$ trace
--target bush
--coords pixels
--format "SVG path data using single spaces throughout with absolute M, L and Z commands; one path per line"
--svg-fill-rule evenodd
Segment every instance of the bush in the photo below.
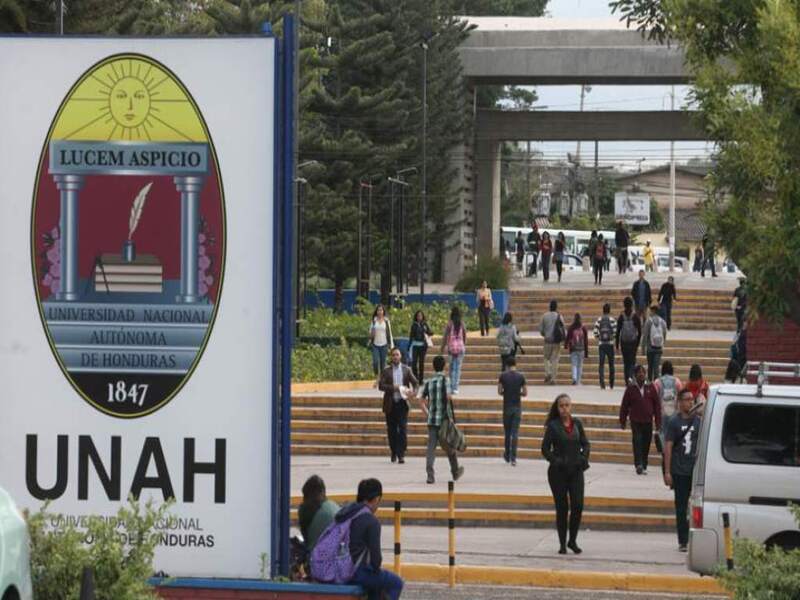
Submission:
M 364 346 L 348 345 L 343 339 L 340 345 L 323 347 L 315 344 L 300 344 L 293 350 L 292 363 L 292 380 L 298 382 L 345 381 L 367 380 L 373 378 L 371 363 L 371 351 Z
M 455 290 L 459 292 L 473 292 L 478 289 L 482 281 L 487 281 L 491 289 L 507 289 L 509 280 L 509 272 L 502 260 L 495 257 L 489 257 L 485 258 L 479 258 L 478 264 L 465 270 L 456 285 Z
M 768 549 L 763 545 L 747 539 L 737 539 L 734 543 L 734 570 L 730 571 L 722 569 L 718 572 L 721 584 L 733 594 L 734 600 L 757 600 L 761 599 L 778 600 L 795 600 L 800 597 L 800 549 L 785 551 L 776 547 Z M 792 510 L 796 520 L 800 525 L 800 507 L 793 505 Z
M 72 600 L 79 597 L 82 573 L 85 567 L 90 567 L 94 574 L 96 600 L 142 600 L 159 598 L 147 581 L 153 574 L 153 557 L 159 538 L 155 530 L 156 523 L 166 516 L 169 502 L 156 509 L 150 501 L 142 507 L 138 502 L 130 499 L 127 506 L 118 511 L 116 521 L 95 516 L 87 518 L 85 531 L 59 521 L 59 515 L 47 512 L 47 503 L 39 512 L 26 516 L 31 540 L 31 572 L 34 594 L 36 600 Z

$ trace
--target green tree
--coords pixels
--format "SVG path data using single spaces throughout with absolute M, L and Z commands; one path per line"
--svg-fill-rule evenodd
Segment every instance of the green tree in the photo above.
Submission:
M 29 31 L 28 18 L 20 0 L 0 0 L 0 33 L 19 33 Z
M 534 17 L 543 15 L 549 0 L 455 0 L 454 4 L 454 8 L 459 15 L 480 16 L 523 16 Z
M 796 83 L 800 77 L 800 6 L 788 0 L 730 0 L 723 2 L 709 0 L 622 0 L 610 3 L 623 17 L 656 39 L 677 41 L 686 52 L 687 66 L 694 79 L 693 95 L 699 109 L 701 124 L 719 149 L 711 176 L 705 217 L 711 232 L 748 277 L 749 307 L 761 316 L 779 320 L 787 316 L 800 323 L 800 149 L 800 92 Z

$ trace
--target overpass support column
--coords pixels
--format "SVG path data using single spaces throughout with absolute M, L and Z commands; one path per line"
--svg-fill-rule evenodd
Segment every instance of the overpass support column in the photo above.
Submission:
M 477 176 L 474 204 L 475 214 L 476 250 L 479 260 L 483 257 L 490 256 L 499 256 L 500 250 L 501 204 L 501 163 L 500 142 L 496 140 L 478 138 L 475 147 L 476 153 L 475 157 Z

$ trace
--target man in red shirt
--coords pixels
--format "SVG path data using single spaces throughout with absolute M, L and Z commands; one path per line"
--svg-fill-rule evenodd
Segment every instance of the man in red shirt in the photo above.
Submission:
M 647 474 L 648 458 L 653 432 L 653 422 L 655 421 L 656 430 L 660 430 L 661 424 L 661 410 L 659 397 L 654 387 L 646 382 L 644 365 L 639 364 L 634 367 L 634 381 L 628 385 L 623 396 L 619 416 L 621 428 L 625 429 L 627 420 L 630 420 L 632 435 L 632 443 L 635 468 L 638 475 Z

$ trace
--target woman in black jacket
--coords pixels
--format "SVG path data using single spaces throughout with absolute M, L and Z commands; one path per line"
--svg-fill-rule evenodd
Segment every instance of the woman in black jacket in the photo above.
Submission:
M 568 394 L 560 394 L 555 399 L 550 409 L 545 426 L 545 432 L 542 444 L 542 453 L 550 465 L 548 471 L 548 480 L 553 496 L 556 512 L 556 522 L 560 545 L 559 554 L 566 554 L 566 549 L 570 548 L 576 555 L 582 552 L 576 542 L 581 520 L 584 497 L 584 471 L 589 468 L 590 444 L 586 437 L 582 423 L 571 415 L 571 400 Z M 569 522 L 569 540 L 567 543 L 567 528 Z
M 410 330 L 409 337 L 412 371 L 417 380 L 421 384 L 424 378 L 424 368 L 428 345 L 428 339 L 433 335 L 422 310 L 418 310 L 415 314 Z

